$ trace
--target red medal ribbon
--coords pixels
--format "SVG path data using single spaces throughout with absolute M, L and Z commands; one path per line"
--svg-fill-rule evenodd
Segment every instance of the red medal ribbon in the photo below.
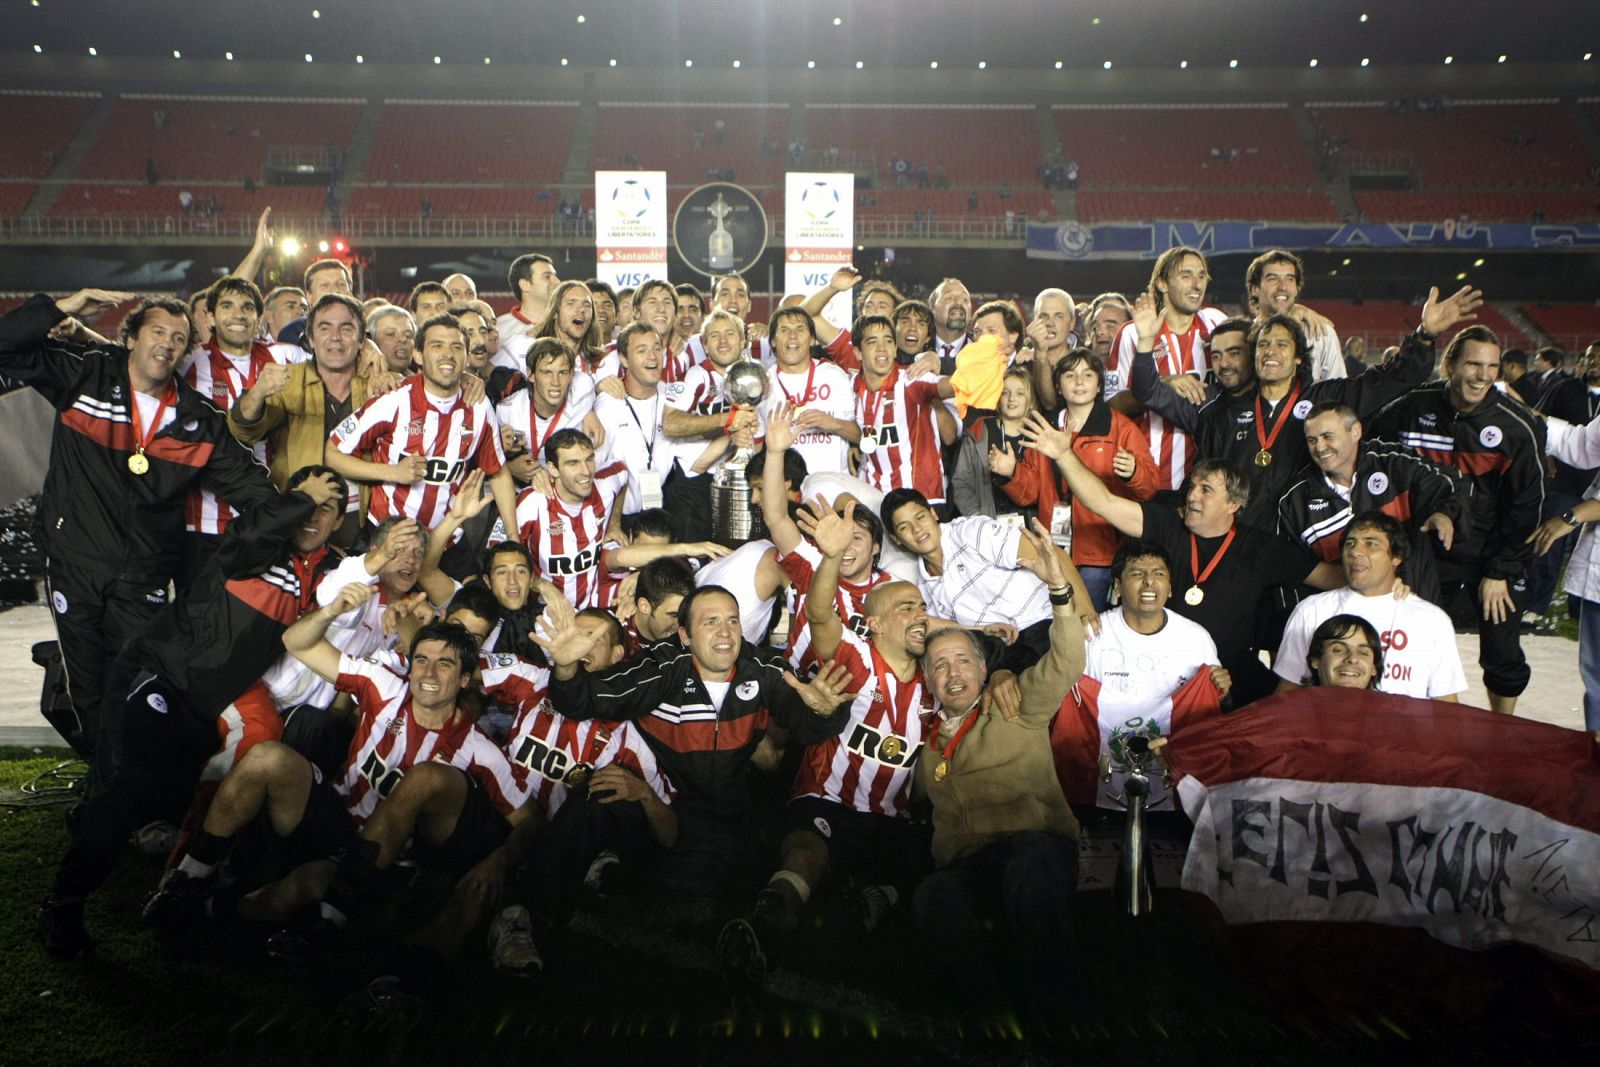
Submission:
M 1230 547 L 1236 535 L 1237 527 L 1233 526 L 1229 531 L 1222 544 L 1210 561 L 1202 573 L 1199 567 L 1198 542 L 1196 536 L 1191 532 L 1191 572 L 1194 576 L 1194 581 L 1197 586 L 1205 582 L 1215 570 Z
M 1254 402 L 1255 430 L 1257 438 L 1262 450 L 1270 450 L 1284 427 L 1290 419 L 1288 413 L 1280 417 L 1269 435 L 1263 432 L 1264 420 L 1259 390 Z M 1292 412 L 1294 406 L 1300 395 L 1300 384 L 1297 380 L 1282 409 L 1286 413 Z
M 150 443 L 159 431 L 165 411 L 175 403 L 177 396 L 176 385 L 169 382 L 168 388 L 161 397 L 153 424 L 148 434 L 144 432 L 137 395 L 131 397 L 129 406 L 135 441 L 135 452 L 142 455 Z
M 567 401 L 565 397 L 557 410 L 550 418 L 548 427 L 542 437 L 539 436 L 537 425 L 538 419 L 537 410 L 530 395 L 529 401 L 530 417 L 529 437 L 535 444 L 529 451 L 537 459 L 542 453 L 544 444 L 555 431 L 567 405 Z
M 888 717 L 891 734 L 903 737 L 905 728 L 909 720 L 909 696 L 920 684 L 920 671 L 908 682 L 901 682 L 882 658 L 875 645 L 868 643 L 879 692 L 883 694 L 885 703 L 889 710 Z M 897 689 L 891 690 L 889 680 L 893 676 Z
M 789 392 L 782 380 L 782 371 L 775 375 L 780 389 L 791 407 L 802 407 L 810 399 L 817 364 L 813 358 L 810 364 L 805 388 L 800 399 L 796 400 Z
M 974 706 L 967 714 L 966 718 L 958 728 L 946 746 L 941 751 L 935 742 L 930 742 L 930 746 L 939 752 L 940 759 L 946 763 L 950 761 L 959 746 L 980 716 L 978 707 Z
M 899 367 L 892 367 L 882 384 L 875 389 L 867 386 L 864 375 L 857 378 L 861 388 L 864 413 L 862 424 L 864 429 L 875 431 L 879 428 L 878 420 L 886 402 L 893 391 L 899 374 Z M 872 403 L 876 398 L 877 404 Z

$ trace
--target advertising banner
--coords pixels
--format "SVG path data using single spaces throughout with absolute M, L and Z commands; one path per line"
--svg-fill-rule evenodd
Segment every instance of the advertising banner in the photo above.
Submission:
M 854 248 L 854 175 L 850 173 L 791 173 L 786 173 L 784 292 L 808 295 L 825 285 L 836 269 L 852 264 Z M 852 322 L 852 295 L 847 293 L 836 296 L 823 311 L 823 317 L 843 328 Z M 820 338 L 825 343 L 831 338 Z
M 636 287 L 643 281 L 654 278 L 666 279 L 668 267 L 668 231 L 666 173 L 661 171 L 596 171 L 595 228 L 597 277 L 617 288 Z

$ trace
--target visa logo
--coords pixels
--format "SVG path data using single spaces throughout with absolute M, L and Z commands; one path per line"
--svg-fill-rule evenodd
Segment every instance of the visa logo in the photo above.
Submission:
M 809 288 L 819 288 L 829 282 L 832 276 L 832 272 L 825 273 L 808 273 L 803 276 L 803 284 Z
M 632 287 L 636 288 L 651 276 L 645 272 L 631 272 L 616 275 L 616 280 L 619 287 Z

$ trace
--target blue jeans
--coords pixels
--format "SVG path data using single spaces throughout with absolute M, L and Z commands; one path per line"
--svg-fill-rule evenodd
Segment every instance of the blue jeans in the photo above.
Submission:
M 1592 731 L 1600 731 L 1600 603 L 1573 597 L 1569 600 L 1578 606 L 1579 642 L 1579 669 L 1584 685 L 1583 702 L 1586 728 Z
M 1089 593 L 1091 602 L 1097 612 L 1104 612 L 1112 581 L 1110 567 L 1084 565 L 1077 569 Z

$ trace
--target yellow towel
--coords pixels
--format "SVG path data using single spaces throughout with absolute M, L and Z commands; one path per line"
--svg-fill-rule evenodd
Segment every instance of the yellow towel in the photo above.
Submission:
M 1007 363 L 998 353 L 998 337 L 986 336 L 972 341 L 961 348 L 956 357 L 956 369 L 950 378 L 958 411 L 964 418 L 969 408 L 997 409 Z

